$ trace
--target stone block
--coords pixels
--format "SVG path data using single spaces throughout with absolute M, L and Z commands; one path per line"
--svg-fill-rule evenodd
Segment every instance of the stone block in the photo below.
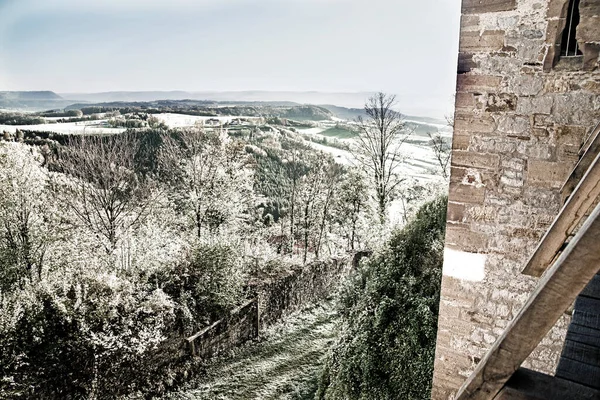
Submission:
M 600 78 L 594 79 L 593 78 L 587 80 L 581 84 L 581 87 L 587 91 L 588 91 L 595 94 L 600 95 Z
M 446 236 L 445 241 L 446 245 L 461 249 L 462 251 L 483 253 L 487 252 L 488 239 L 486 235 L 481 233 L 471 231 L 467 225 L 463 224 L 453 225 L 455 224 L 449 224 L 446 229 Z
M 471 108 L 471 109 L 475 107 L 475 99 L 473 94 L 472 93 L 464 92 L 460 92 L 456 93 L 455 103 L 455 107 L 458 108 Z
M 464 218 L 465 214 L 465 205 L 460 203 L 450 202 L 448 204 L 447 219 L 448 221 L 457 222 L 462 222 Z
M 598 66 L 600 53 L 600 44 L 596 43 L 585 43 L 582 47 L 583 55 L 583 69 L 587 71 L 592 71 Z M 600 20 L 597 22 L 600 23 Z
M 502 115 L 498 120 L 498 126 L 497 130 L 502 133 L 507 135 L 526 136 L 530 136 L 530 118 L 521 116 L 511 115 Z
M 556 123 L 567 125 L 585 125 L 597 123 L 598 117 L 594 115 L 594 101 L 597 101 L 597 96 L 589 93 L 579 92 L 571 92 L 569 93 L 555 95 L 555 98 L 553 112 Z
M 455 130 L 453 135 L 452 142 L 452 149 L 455 150 L 459 149 L 460 150 L 466 150 L 469 148 L 470 140 L 470 136 L 469 134 L 465 134 L 465 132 L 462 132 Z
M 480 0 L 463 0 L 462 5 L 462 12 L 465 14 L 472 14 L 487 13 L 503 11 L 507 11 L 516 9 L 517 5 L 516 0 L 488 0 L 484 1 Z
M 596 15 L 584 16 L 582 14 L 580 22 L 577 28 L 576 38 L 579 43 L 592 43 L 600 41 L 600 15 Z
M 520 97 L 517 102 L 516 113 L 526 115 L 539 114 L 551 114 L 552 110 L 553 102 L 553 96 L 540 96 L 538 97 Z
M 548 25 L 546 31 L 546 44 L 553 45 L 558 43 L 566 24 L 566 18 L 562 18 L 554 19 L 548 21 Z
M 466 114 L 462 114 L 456 113 L 455 115 L 454 128 L 459 130 L 472 132 L 491 133 L 496 129 L 496 125 L 494 119 L 489 116 L 469 116 Z
M 460 27 L 461 33 L 464 32 L 475 31 L 479 31 L 479 15 L 473 15 L 463 14 L 460 18 Z
M 474 206 L 470 206 L 467 211 L 467 220 L 471 221 L 480 222 L 484 222 L 488 223 L 493 222 L 496 220 L 498 213 L 497 207 L 493 206 L 480 206 L 476 205 Z
M 472 15 L 462 14 L 460 22 L 460 26 L 461 32 L 464 31 L 480 31 L 479 27 L 480 19 L 478 15 Z
M 485 109 L 486 112 L 499 112 L 514 111 L 516 107 L 517 103 L 517 97 L 514 95 L 506 93 L 500 93 L 498 94 L 494 93 L 490 93 L 487 98 Z
M 596 0 L 581 0 L 579 6 L 580 15 L 582 20 L 589 17 L 600 16 L 600 3 Z M 595 39 L 600 40 L 600 37 Z
M 473 59 L 473 54 L 470 53 L 460 52 L 458 56 L 458 60 L 457 71 L 458 74 L 463 74 L 467 73 L 471 71 L 475 68 L 477 68 L 477 63 Z
M 526 158 L 540 159 L 545 160 L 549 160 L 553 158 L 554 152 L 555 147 L 540 141 L 531 143 L 527 142 L 522 142 L 518 144 L 517 148 L 517 152 L 526 156 Z
M 456 182 L 458 183 L 451 183 L 449 189 L 449 201 L 463 203 L 479 204 L 483 204 L 485 197 L 485 186 L 478 187 L 474 185 L 467 185 L 463 184 Z
M 504 46 L 504 31 L 485 31 L 481 33 L 476 31 L 474 32 L 462 32 L 460 36 L 459 49 L 460 52 L 492 52 L 501 50 Z
M 558 152 L 557 156 L 560 161 L 565 161 L 571 163 L 575 165 L 579 159 L 579 150 L 580 146 L 574 145 L 570 145 L 566 144 L 568 145 L 563 145 L 558 148 Z
M 569 162 L 556 162 L 537 160 L 528 160 L 527 182 L 547 187 L 556 188 L 560 188 L 574 167 L 573 163 Z
M 555 18 L 566 18 L 569 0 L 550 0 L 548 6 L 547 15 L 546 13 L 548 19 Z
M 500 86 L 502 78 L 500 76 L 480 75 L 459 75 L 457 78 L 457 92 L 463 91 L 466 92 L 496 92 Z
M 586 135 L 587 131 L 587 127 L 578 125 L 559 125 L 554 128 L 555 137 L 557 144 L 564 145 L 568 145 L 581 146 Z
M 532 96 L 537 95 L 543 90 L 544 86 L 544 82 L 542 78 L 537 76 L 529 75 L 520 75 L 510 79 L 508 83 L 509 91 L 514 93 L 520 96 Z
M 500 156 L 497 154 L 482 153 L 469 151 L 454 150 L 452 156 L 451 165 L 470 168 L 493 169 L 491 170 L 498 169 L 500 162 Z

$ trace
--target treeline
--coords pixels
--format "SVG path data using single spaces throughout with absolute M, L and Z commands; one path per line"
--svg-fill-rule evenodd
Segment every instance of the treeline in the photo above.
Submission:
M 197 129 L 169 130 L 160 128 L 129 132 L 113 136 L 48 137 L 40 148 L 13 142 L 0 142 L 0 244 L 0 384 L 2 396 L 32 398 L 103 398 L 160 393 L 183 377 L 178 367 L 169 361 L 157 362 L 156 353 L 169 338 L 181 338 L 217 320 L 246 298 L 246 284 L 251 277 L 263 277 L 289 264 L 306 262 L 365 244 L 369 237 L 369 196 L 361 174 L 340 168 L 330 157 L 310 151 L 299 138 L 257 131 L 248 141 Z
M 23 113 L 11 112 L 0 112 L 0 124 L 5 125 L 39 125 L 45 123 L 45 119 L 39 115 Z
M 323 107 L 311 105 L 234 105 L 216 104 L 212 102 L 184 100 L 173 101 L 133 102 L 123 102 L 103 103 L 91 105 L 77 104 L 67 107 L 67 110 L 79 110 L 85 115 L 119 111 L 121 114 L 138 113 L 147 113 L 151 114 L 164 113 L 171 113 L 188 115 L 213 117 L 218 116 L 242 116 L 276 118 L 286 118 L 307 121 L 330 120 L 333 115 L 329 110 Z

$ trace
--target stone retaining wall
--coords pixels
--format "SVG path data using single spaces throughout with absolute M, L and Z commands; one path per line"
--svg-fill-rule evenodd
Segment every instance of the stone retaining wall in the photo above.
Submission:
M 185 340 L 185 346 L 189 354 L 206 358 L 235 347 L 258 336 L 261 330 L 279 320 L 284 316 L 311 302 L 327 298 L 333 294 L 344 276 L 348 274 L 357 261 L 363 254 L 359 253 L 351 260 L 346 258 L 323 261 L 316 261 L 265 281 L 250 283 L 250 293 L 253 293 L 253 298 L 231 312 L 229 316 L 220 320 L 205 328 Z

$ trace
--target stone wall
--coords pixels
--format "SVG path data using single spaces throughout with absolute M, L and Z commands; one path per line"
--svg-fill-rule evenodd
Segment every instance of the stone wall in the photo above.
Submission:
M 596 123 L 600 122 L 600 74 L 597 48 L 600 41 L 600 0 L 580 0 L 581 23 L 577 33 L 578 42 L 584 53 L 581 57 L 560 58 L 560 38 L 565 24 L 567 0 L 463 0 L 459 52 L 445 258 L 432 399 L 451 399 L 490 346 L 520 309 L 538 281 L 521 273 L 526 261 L 560 209 L 559 189 L 576 162 L 581 145 Z M 525 363 L 525 367 L 552 374 L 562 347 L 568 317 L 564 316 Z
M 258 337 L 261 330 L 276 322 L 286 315 L 311 302 L 325 299 L 333 294 L 341 281 L 341 278 L 349 272 L 363 254 L 358 252 L 351 261 L 346 258 L 312 262 L 303 267 L 299 267 L 268 279 L 252 282 L 249 288 L 254 297 L 231 312 L 229 316 L 220 320 L 201 330 L 186 340 L 187 353 L 206 358 L 233 348 L 247 341 Z

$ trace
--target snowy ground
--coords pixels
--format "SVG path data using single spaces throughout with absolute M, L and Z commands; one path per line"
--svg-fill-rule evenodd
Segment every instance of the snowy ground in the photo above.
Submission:
M 72 122 L 66 123 L 57 123 L 34 125 L 0 125 L 0 132 L 7 131 L 13 133 L 18 129 L 23 130 L 48 131 L 65 134 L 116 134 L 124 132 L 125 128 L 110 128 L 105 126 L 106 120 L 95 120 L 93 121 Z
M 168 126 L 173 128 L 180 127 L 185 127 L 194 126 L 197 124 L 204 124 L 207 120 L 212 119 L 218 119 L 221 123 L 228 122 L 235 119 L 245 119 L 251 121 L 260 119 L 260 117 L 236 116 L 220 116 L 216 117 L 198 116 L 187 115 L 170 113 L 153 114 L 153 115 L 163 122 Z
M 413 182 L 423 185 L 438 186 L 444 190 L 447 190 L 447 183 L 440 174 L 441 170 L 432 148 L 429 144 L 429 137 L 421 135 L 412 135 L 409 141 L 401 144 L 400 151 L 404 159 L 401 168 L 402 174 Z M 316 149 L 332 155 L 337 162 L 344 165 L 356 165 L 353 155 L 349 151 L 313 142 L 308 142 L 312 147 Z M 403 212 L 402 203 L 398 200 L 391 202 L 389 209 L 390 221 L 393 225 L 402 222 Z M 299 133 L 324 137 L 320 134 L 325 128 L 312 128 L 308 129 L 298 129 Z M 450 138 L 452 134 L 451 129 L 443 125 L 428 124 L 439 128 L 440 135 L 446 138 Z M 351 144 L 354 139 L 342 139 L 339 141 Z
M 215 360 L 208 370 L 207 376 L 190 382 L 183 388 L 165 397 L 166 399 L 189 400 L 252 400 L 256 399 L 273 400 L 313 400 L 316 389 L 318 375 L 327 352 L 335 339 L 337 316 L 330 303 L 324 302 L 291 315 L 265 332 L 261 343 L 251 342 L 237 349 L 234 355 Z

